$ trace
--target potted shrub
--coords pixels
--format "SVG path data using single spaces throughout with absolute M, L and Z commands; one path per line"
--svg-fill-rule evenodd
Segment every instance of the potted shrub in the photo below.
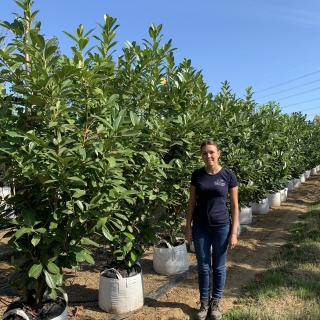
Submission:
M 76 31 L 76 36 L 70 36 L 76 41 L 71 58 L 60 55 L 57 39 L 46 40 L 40 33 L 40 23 L 35 22 L 36 12 L 32 12 L 32 1 L 22 0 L 17 4 L 24 10 L 24 15 L 12 23 L 4 22 L 0 24 L 14 33 L 14 41 L 0 49 L 0 81 L 7 83 L 11 91 L 10 95 L 3 89 L 0 97 L 3 116 L 0 137 L 0 160 L 6 167 L 6 174 L 3 180 L 12 182 L 16 193 L 5 201 L 13 208 L 16 218 L 11 220 L 1 214 L 0 225 L 11 225 L 14 231 L 6 233 L 10 239 L 9 244 L 20 254 L 15 263 L 15 269 L 9 281 L 10 285 L 20 289 L 23 295 L 20 306 L 34 315 L 41 314 L 42 307 L 50 300 L 60 302 L 65 309 L 67 303 L 59 298 L 59 292 L 64 293 L 63 268 L 78 268 L 83 261 L 94 263 L 90 247 L 100 245 L 91 238 L 94 233 L 101 233 L 109 242 L 109 251 L 118 265 L 130 267 L 140 259 L 142 252 L 142 241 L 151 242 L 156 236 L 147 228 L 146 217 L 141 210 L 147 211 L 148 202 L 164 195 L 156 192 L 151 182 L 157 179 L 155 171 L 161 176 L 161 163 L 157 151 L 147 153 L 152 136 L 154 121 L 150 119 L 148 128 L 143 133 L 138 114 L 132 111 L 120 110 L 116 88 L 112 88 L 106 78 L 114 79 L 116 63 L 112 62 L 108 49 L 112 46 L 115 19 L 105 16 L 105 24 L 101 26 L 103 30 L 111 29 L 108 35 L 102 31 L 101 55 L 84 54 L 84 50 L 90 39 L 81 24 Z

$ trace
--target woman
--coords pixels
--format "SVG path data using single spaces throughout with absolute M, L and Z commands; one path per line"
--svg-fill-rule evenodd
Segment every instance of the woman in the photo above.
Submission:
M 198 277 L 201 307 L 196 319 L 203 320 L 210 314 L 210 319 L 221 319 L 222 315 L 220 307 L 220 300 L 222 296 L 226 278 L 226 270 L 225 266 L 228 246 L 232 249 L 237 245 L 237 229 L 239 216 L 238 201 L 238 183 L 235 174 L 231 171 L 221 167 L 219 163 L 220 151 L 217 143 L 211 140 L 207 140 L 201 146 L 201 152 L 205 167 L 195 170 L 191 175 L 190 195 L 188 204 L 186 230 L 185 238 L 189 243 L 193 241 L 198 265 Z M 213 271 L 212 282 L 212 297 L 210 300 L 210 272 L 211 266 Z M 227 203 L 228 193 L 230 196 L 231 219 Z

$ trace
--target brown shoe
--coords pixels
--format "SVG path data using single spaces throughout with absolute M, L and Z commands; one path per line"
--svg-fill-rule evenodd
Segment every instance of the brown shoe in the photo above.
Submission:
M 210 320 L 222 319 L 222 315 L 220 303 L 220 299 L 218 298 L 212 298 L 210 302 Z
M 200 309 L 196 316 L 196 319 L 199 320 L 205 320 L 207 318 L 209 311 L 209 301 L 208 299 L 204 299 L 200 301 L 201 304 Z

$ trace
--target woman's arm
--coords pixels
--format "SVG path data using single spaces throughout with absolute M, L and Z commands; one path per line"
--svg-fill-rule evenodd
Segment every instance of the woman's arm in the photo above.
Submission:
M 230 189 L 230 200 L 231 212 L 232 226 L 231 233 L 229 239 L 229 245 L 232 250 L 237 244 L 237 231 L 239 219 L 239 215 L 238 198 L 238 186 L 237 186 Z
M 188 202 L 187 210 L 186 225 L 186 229 L 185 238 L 189 244 L 190 243 L 193 241 L 192 234 L 191 226 L 192 218 L 195 206 L 196 206 L 196 187 L 192 185 L 190 185 L 189 199 Z

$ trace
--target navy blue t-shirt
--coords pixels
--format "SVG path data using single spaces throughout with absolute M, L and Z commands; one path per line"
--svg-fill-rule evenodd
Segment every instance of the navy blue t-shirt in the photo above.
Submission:
M 238 183 L 235 174 L 230 170 L 223 168 L 216 174 L 211 175 L 207 173 L 204 167 L 193 171 L 191 178 L 191 185 L 196 186 L 196 204 L 193 215 L 193 224 L 201 226 L 215 226 L 226 225 L 230 223 L 230 216 L 227 204 L 227 200 L 229 189 L 238 186 Z

